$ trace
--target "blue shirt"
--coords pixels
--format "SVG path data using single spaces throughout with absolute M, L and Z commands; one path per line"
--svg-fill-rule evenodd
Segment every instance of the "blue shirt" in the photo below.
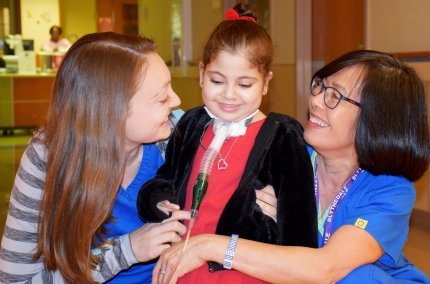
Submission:
M 144 222 L 138 217 L 136 205 L 137 196 L 140 188 L 145 182 L 155 176 L 155 174 L 158 169 L 164 162 L 161 152 L 156 144 L 143 145 L 143 158 L 135 178 L 126 189 L 120 187 L 117 198 L 113 208 L 112 214 L 115 218 L 113 222 L 106 225 L 106 228 L 109 230 L 105 237 L 111 237 L 120 236 L 131 232 L 143 226 Z M 135 264 L 128 269 L 121 272 L 105 283 L 151 283 L 152 276 L 152 272 L 155 263 L 147 263 L 143 264 Z
M 112 212 L 113 217 L 115 218 L 114 222 L 106 225 L 108 232 L 106 235 L 107 238 L 119 236 L 130 233 L 144 225 L 144 223 L 138 216 L 136 204 L 138 193 L 142 185 L 147 181 L 155 176 L 157 170 L 164 162 L 164 153 L 167 142 L 167 140 L 152 144 L 147 144 L 143 146 L 143 157 L 137 173 L 134 179 L 126 189 L 120 187 Z M 152 277 L 152 273 L 155 263 L 155 259 L 153 262 L 136 264 L 132 266 L 128 269 L 121 272 L 105 283 L 122 283 L 126 284 L 139 283 L 151 283 Z M 177 122 L 184 113 L 180 108 L 172 111 L 170 118 L 172 131 L 175 131 L 175 126 Z
M 348 192 L 338 206 L 333 219 L 333 233 L 340 227 L 344 225 L 352 225 L 362 228 L 372 235 L 383 249 L 384 254 L 377 262 L 357 268 L 338 283 L 430 283 L 428 278 L 412 264 L 408 261 L 403 252 L 403 248 L 406 242 L 409 229 L 409 221 L 415 200 L 415 191 L 414 184 L 405 178 L 400 176 L 380 175 L 376 176 L 364 170 L 352 185 Z M 319 246 L 323 247 L 322 236 L 319 232 Z M 315 153 L 313 149 L 309 148 L 311 158 Z

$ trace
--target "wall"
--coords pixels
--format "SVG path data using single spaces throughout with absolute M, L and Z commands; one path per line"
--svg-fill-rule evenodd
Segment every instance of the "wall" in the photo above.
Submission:
M 270 32 L 274 43 L 275 49 L 273 68 L 274 76 L 270 85 L 269 96 L 269 110 L 294 116 L 296 115 L 296 91 L 295 78 L 296 74 L 295 67 L 295 35 L 296 31 L 295 4 L 295 0 L 274 1 L 272 0 L 270 4 L 271 21 L 270 22 Z
M 42 43 L 50 37 L 49 30 L 52 25 L 60 25 L 63 29 L 63 36 L 67 38 L 73 43 L 76 39 L 85 34 L 97 31 L 96 20 L 96 8 L 95 0 L 36 0 L 21 0 L 21 25 L 22 33 L 24 38 L 30 38 L 34 39 L 35 50 L 40 50 Z
M 223 20 L 223 4 L 221 0 L 216 1 L 212 0 L 208 1 L 193 0 L 191 1 L 192 7 L 192 16 L 191 20 L 192 34 L 192 55 L 191 63 L 197 64 L 201 60 L 204 44 L 209 36 L 211 32 L 216 26 L 219 23 Z
M 157 0 L 138 0 L 139 10 L 139 33 L 154 39 L 158 45 L 158 52 L 160 55 L 166 62 L 171 60 L 172 56 L 171 45 L 171 18 L 170 14 L 171 0 L 165 0 L 161 1 Z
M 270 13 L 271 13 L 270 31 L 274 42 L 275 50 L 274 64 L 295 64 L 295 27 L 296 29 L 295 20 L 295 0 L 274 1 L 272 0 L 271 3 Z
M 168 0 L 161 1 L 155 0 L 139 0 L 139 29 L 140 33 L 155 39 L 159 46 L 158 51 L 162 58 L 167 62 L 172 61 L 172 53 L 171 8 L 172 2 L 180 2 L 182 1 Z M 192 42 L 191 46 L 192 50 L 192 56 L 189 60 L 193 66 L 200 60 L 204 42 L 212 29 L 222 20 L 222 0 L 213 0 L 209 1 L 191 0 L 191 10 L 192 16 L 190 20 L 192 29 Z
M 21 27 L 23 39 L 24 38 L 34 39 L 34 44 L 35 50 L 40 50 L 41 47 L 44 41 L 50 37 L 49 30 L 52 25 L 57 25 L 60 23 L 59 14 L 59 0 L 21 0 Z
M 63 36 L 70 40 L 73 43 L 80 37 L 86 34 L 95 32 L 97 31 L 96 6 L 96 0 L 58 0 L 60 4 L 61 25 L 63 29 Z
M 430 1 L 426 0 L 415 0 L 411 1 L 401 0 L 366 0 L 367 7 L 366 34 L 366 48 L 375 49 L 390 52 L 403 52 L 426 51 L 430 51 L 430 38 L 429 34 L 430 20 L 429 14 L 430 8 Z
M 314 70 L 319 68 L 345 53 L 357 49 L 364 48 L 365 36 L 364 37 L 365 15 L 365 0 L 343 1 L 345 0 L 312 0 L 312 57 Z
M 430 10 L 430 1 L 426 0 L 416 0 L 412 1 L 400 0 L 366 0 L 366 48 L 396 53 L 430 51 L 430 38 L 428 29 L 430 26 L 430 18 L 428 14 Z M 415 208 L 426 212 L 430 212 L 430 170 L 428 170 L 424 176 L 415 183 L 417 194 Z M 419 73 L 425 84 L 427 95 L 428 104 L 430 104 L 430 62 L 417 62 L 409 64 Z
M 428 212 L 430 212 L 430 168 L 424 176 L 415 183 L 416 185 L 417 194 L 415 208 Z M 424 82 L 426 92 L 427 96 L 427 101 L 428 109 L 430 109 L 430 62 L 412 62 L 408 64 L 415 69 L 420 76 Z

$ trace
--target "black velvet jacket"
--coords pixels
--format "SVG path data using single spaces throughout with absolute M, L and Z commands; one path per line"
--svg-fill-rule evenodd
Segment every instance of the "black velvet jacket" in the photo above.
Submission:
M 256 137 L 255 142 L 247 161 L 243 175 L 235 192 L 227 203 L 221 215 L 217 226 L 216 233 L 222 235 L 238 234 L 242 238 L 268 243 L 299 246 L 317 247 L 317 214 L 313 181 L 313 171 L 309 156 L 303 136 L 303 127 L 295 120 L 285 115 L 270 113 L 267 117 Z M 141 187 L 138 197 L 137 205 L 139 214 L 142 219 L 149 222 L 159 222 L 168 216 L 157 209 L 156 204 L 164 199 L 178 204 L 183 208 L 185 201 L 186 188 L 194 159 L 206 124 L 211 120 L 203 107 L 199 107 L 186 112 L 177 124 L 177 129 L 169 141 L 166 151 L 166 162 L 159 169 L 156 176 Z M 264 214 L 256 202 L 255 189 L 260 189 L 269 184 L 273 186 L 277 197 L 277 222 Z

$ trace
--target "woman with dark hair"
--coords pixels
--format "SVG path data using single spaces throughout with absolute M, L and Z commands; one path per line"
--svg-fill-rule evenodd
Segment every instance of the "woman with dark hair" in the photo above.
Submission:
M 162 153 L 155 142 L 168 138 L 171 133 L 169 121 L 171 110 L 181 102 L 171 86 L 170 72 L 157 52 L 155 43 L 147 38 L 121 35 L 109 32 L 89 34 L 81 38 L 69 49 L 57 74 L 50 104 L 46 125 L 38 131 L 30 142 L 22 158 L 14 183 L 0 254 L 0 283 L 85 283 L 104 282 L 111 279 L 111 283 L 150 283 L 153 265 L 147 262 L 159 256 L 162 250 L 181 239 L 179 235 L 185 233 L 186 227 L 178 221 L 189 218 L 189 212 L 178 211 L 161 224 L 144 224 L 137 215 L 135 204 L 139 187 L 152 176 L 163 162 Z
M 243 239 L 235 240 L 235 247 L 229 237 L 209 234 L 195 236 L 190 239 L 185 253 L 181 252 L 185 243 L 178 243 L 164 252 L 157 263 L 153 277 L 160 283 L 174 283 L 178 277 L 208 261 L 223 262 L 225 258 L 230 260 L 234 269 L 266 281 L 276 283 L 335 283 L 430 283 L 429 279 L 406 259 L 402 250 L 407 239 L 409 221 L 415 198 L 414 181 L 421 177 L 429 166 L 430 154 L 430 143 L 427 107 L 423 84 L 415 71 L 393 56 L 385 53 L 367 50 L 360 50 L 343 55 L 316 72 L 311 83 L 311 95 L 309 99 L 309 119 L 304 133 L 314 170 L 314 186 L 318 212 L 319 248 L 312 248 L 270 245 Z M 164 277 L 158 277 L 163 272 Z
M 62 28 L 59 26 L 55 25 L 50 28 L 49 32 L 50 34 L 50 38 L 44 42 L 42 46 L 42 50 L 47 51 L 54 51 L 54 52 L 58 51 L 65 52 L 71 45 L 71 43 L 67 39 L 62 37 Z

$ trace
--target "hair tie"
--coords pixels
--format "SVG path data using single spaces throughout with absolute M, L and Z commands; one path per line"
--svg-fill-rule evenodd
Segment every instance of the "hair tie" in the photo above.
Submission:
M 224 19 L 227 20 L 243 20 L 250 21 L 256 23 L 256 19 L 250 16 L 240 16 L 236 10 L 232 9 L 228 9 L 225 14 Z

